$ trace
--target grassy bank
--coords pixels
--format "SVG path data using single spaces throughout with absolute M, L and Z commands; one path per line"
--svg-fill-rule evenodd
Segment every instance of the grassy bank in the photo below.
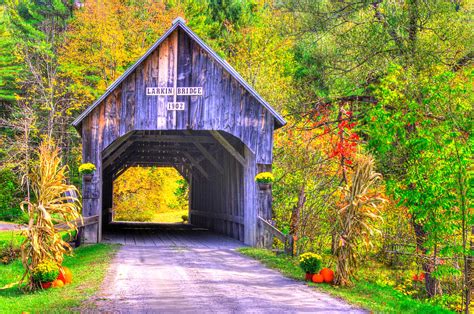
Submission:
M 389 286 L 380 285 L 375 282 L 362 281 L 356 281 L 352 288 L 341 288 L 326 284 L 318 284 L 308 283 L 313 286 L 330 294 L 344 299 L 350 303 L 377 313 L 453 313 L 446 309 L 417 300 L 405 295 Z M 299 267 L 295 258 L 283 255 L 277 255 L 269 250 L 250 248 L 242 248 L 238 250 L 243 254 L 260 261 L 268 267 L 279 270 L 285 276 L 298 280 L 304 280 L 304 273 Z
M 64 288 L 55 288 L 24 294 L 18 287 L 14 287 L 0 291 L 0 313 L 20 313 L 24 311 L 33 312 L 47 311 L 50 312 L 60 312 L 77 307 L 84 301 L 91 297 L 98 289 L 104 278 L 108 264 L 119 246 L 112 245 L 97 244 L 95 245 L 84 246 L 74 250 L 74 256 L 67 256 L 62 264 L 69 267 L 73 273 L 73 283 L 65 286 Z M 0 287 L 18 281 L 21 277 L 23 272 L 23 268 L 19 259 L 8 265 L 0 265 Z

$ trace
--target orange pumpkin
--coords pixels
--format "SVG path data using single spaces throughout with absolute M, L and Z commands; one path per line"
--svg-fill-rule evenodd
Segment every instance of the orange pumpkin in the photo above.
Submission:
M 320 283 L 324 282 L 324 279 L 322 275 L 320 274 L 314 274 L 312 278 L 312 281 L 315 283 Z
M 324 282 L 329 283 L 331 283 L 333 281 L 334 277 L 334 273 L 331 269 L 327 268 L 323 268 L 320 272 L 324 280 Z
M 60 273 L 57 279 L 62 280 L 64 284 L 68 284 L 72 282 L 72 272 L 67 267 L 63 267 L 60 269 Z
M 61 280 L 57 279 L 53 281 L 52 286 L 55 287 L 60 288 L 64 286 L 64 282 Z

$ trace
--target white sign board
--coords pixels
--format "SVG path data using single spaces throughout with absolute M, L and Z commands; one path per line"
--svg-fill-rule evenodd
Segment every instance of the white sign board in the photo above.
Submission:
M 177 88 L 171 87 L 150 87 L 146 88 L 146 95 L 149 96 L 170 96 L 174 95 L 181 96 L 202 96 L 203 94 L 203 88 L 201 87 L 175 87 Z
M 146 95 L 151 96 L 167 96 L 174 95 L 174 88 L 170 87 L 150 87 L 146 88 Z
M 185 110 L 185 102 L 168 102 L 167 105 L 167 110 L 174 111 L 180 111 Z

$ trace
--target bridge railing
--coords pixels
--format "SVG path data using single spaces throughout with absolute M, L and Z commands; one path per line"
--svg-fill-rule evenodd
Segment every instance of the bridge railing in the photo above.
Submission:
M 257 226 L 259 229 L 260 238 L 258 242 L 258 246 L 267 248 L 271 249 L 273 243 L 273 239 L 276 238 L 281 241 L 284 245 L 284 249 L 285 253 L 293 256 L 295 252 L 295 244 L 292 235 L 286 235 L 279 230 L 271 224 L 266 220 L 259 216 L 258 217 Z
M 83 240 L 84 233 L 84 229 L 86 226 L 98 224 L 99 222 L 99 217 L 100 216 L 96 215 L 94 216 L 82 217 L 75 220 L 76 221 L 71 222 L 76 225 L 78 230 L 75 241 L 75 247 L 77 247 L 81 245 Z M 67 224 L 63 223 L 55 225 L 55 229 L 58 231 L 66 231 L 70 229 L 70 228 Z

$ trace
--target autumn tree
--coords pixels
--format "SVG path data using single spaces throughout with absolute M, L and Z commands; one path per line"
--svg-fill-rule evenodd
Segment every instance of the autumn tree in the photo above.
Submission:
M 285 7 L 302 21 L 301 30 L 303 36 L 296 49 L 297 59 L 301 66 L 296 75 L 301 83 L 310 85 L 315 99 L 303 108 L 295 108 L 304 113 L 315 111 L 317 120 L 326 119 L 319 127 L 342 125 L 345 113 L 350 112 L 352 127 L 375 154 L 379 170 L 384 174 L 391 197 L 408 207 L 413 218 L 412 222 L 417 238 L 416 242 L 422 257 L 422 267 L 427 274 L 426 289 L 431 296 L 441 292 L 436 278 L 439 274 L 436 259 L 442 249 L 443 253 L 452 245 L 447 234 L 457 234 L 450 226 L 438 231 L 439 226 L 454 225 L 469 219 L 463 209 L 466 191 L 452 184 L 454 194 L 446 191 L 447 181 L 454 183 L 459 175 L 464 178 L 467 172 L 460 154 L 457 163 L 450 164 L 451 169 L 465 169 L 458 172 L 445 173 L 441 170 L 449 159 L 454 161 L 455 152 L 467 151 L 471 140 L 470 130 L 455 120 L 446 118 L 446 113 L 457 112 L 453 116 L 471 116 L 471 109 L 464 107 L 467 94 L 462 95 L 462 86 L 467 86 L 467 81 L 461 82 L 455 90 L 460 93 L 454 101 L 448 91 L 456 80 L 448 79 L 469 68 L 472 57 L 472 34 L 469 30 L 469 17 L 468 4 L 463 2 L 434 1 L 426 2 L 412 0 L 404 2 L 360 1 L 333 2 L 327 1 L 294 1 L 288 0 Z M 441 141 L 447 135 L 439 133 L 441 125 L 449 126 L 452 131 L 443 130 L 453 136 L 449 145 Z M 386 118 L 381 121 L 379 115 L 383 112 Z M 457 151 L 451 147 L 456 142 Z M 329 111 L 320 116 L 329 106 Z M 456 212 L 463 213 L 454 218 Z M 401 193 L 395 186 L 406 192 Z
M 174 18 L 184 14 L 179 6 L 169 6 L 163 1 L 155 1 L 147 0 L 128 2 L 117 0 L 109 1 L 87 1 L 82 9 L 77 10 L 69 24 L 64 43 L 59 52 L 59 58 L 61 65 L 62 76 L 66 77 L 68 81 L 68 92 L 72 94 L 69 110 L 76 111 L 80 110 L 97 99 L 113 81 L 117 78 L 143 54 L 170 26 Z

